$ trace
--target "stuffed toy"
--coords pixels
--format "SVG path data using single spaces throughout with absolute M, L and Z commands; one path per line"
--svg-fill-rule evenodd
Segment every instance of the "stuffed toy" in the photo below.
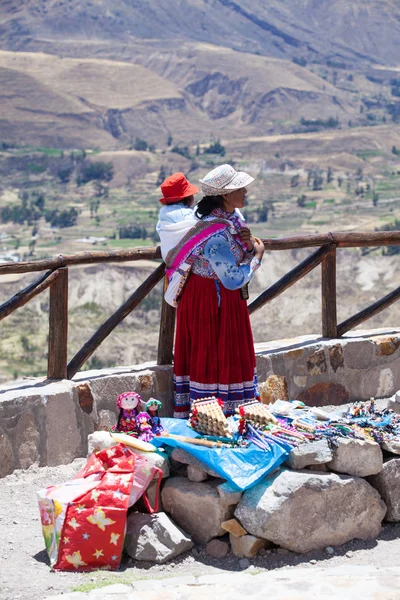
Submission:
M 117 401 L 117 406 L 119 409 L 118 421 L 115 427 L 113 427 L 112 431 L 120 433 L 124 433 L 135 436 L 138 435 L 136 418 L 137 418 L 139 411 L 137 407 L 141 401 L 141 396 L 135 392 L 127 392 L 119 395 Z
M 146 412 L 140 412 L 136 418 L 137 430 L 139 439 L 145 442 L 149 442 L 153 439 L 154 435 L 152 432 L 152 428 L 150 422 L 150 415 Z
M 161 435 L 164 430 L 163 425 L 162 427 L 160 416 L 159 418 L 158 412 L 162 405 L 160 401 L 153 398 L 149 398 L 151 399 L 146 403 L 146 409 L 150 417 L 150 422 L 153 435 L 157 436 Z

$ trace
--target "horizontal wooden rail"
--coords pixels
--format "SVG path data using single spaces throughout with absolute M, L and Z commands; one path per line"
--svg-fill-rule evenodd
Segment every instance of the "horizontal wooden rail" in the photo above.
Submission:
M 142 247 L 129 250 L 89 252 L 78 253 L 73 255 L 62 255 L 52 258 L 35 261 L 23 262 L 12 262 L 0 264 L 0 275 L 48 270 L 52 270 L 67 266 L 101 263 L 161 259 L 161 251 L 159 246 L 155 247 Z M 322 246 L 330 244 L 334 244 L 340 247 L 357 247 L 380 246 L 400 245 L 400 231 L 381 232 L 343 232 L 294 236 L 283 238 L 274 238 L 263 239 L 266 250 L 273 251 Z
M 100 327 L 97 331 L 83 347 L 78 352 L 73 358 L 68 365 L 67 372 L 68 379 L 71 379 L 97 348 L 119 323 L 123 321 L 130 312 L 140 304 L 140 303 L 163 277 L 165 272 L 165 266 L 163 262 L 153 272 L 137 289 Z
M 38 271 L 50 269 L 55 269 L 71 265 L 76 265 L 109 262 L 120 262 L 161 259 L 161 252 L 160 247 L 145 247 L 129 250 L 124 250 L 112 252 L 87 252 L 70 255 L 62 255 L 52 258 L 35 261 L 15 263 L 15 262 L 0 264 L 0 275 L 15 273 L 22 273 Z
M 5 318 L 17 309 L 26 304 L 31 299 L 39 294 L 53 284 L 59 276 L 59 270 L 54 271 L 50 271 L 41 276 L 41 277 L 19 292 L 7 301 L 0 305 L 0 320 Z
M 399 287 L 381 299 L 372 304 L 358 313 L 339 324 L 337 329 L 338 333 L 338 337 L 341 337 L 343 334 L 357 326 L 368 319 L 374 316 L 383 310 L 388 307 L 398 299 L 400 298 L 400 287 Z
M 258 296 L 249 306 L 249 313 L 251 314 L 260 308 L 269 301 L 277 297 L 287 289 L 293 285 L 322 262 L 323 259 L 329 255 L 330 251 L 330 246 L 323 246 L 313 253 L 279 280 Z

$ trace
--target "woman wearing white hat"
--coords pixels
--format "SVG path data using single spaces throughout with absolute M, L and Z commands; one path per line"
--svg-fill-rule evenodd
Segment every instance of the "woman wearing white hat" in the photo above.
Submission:
M 184 418 L 188 416 L 191 402 L 198 398 L 214 396 L 223 399 L 225 415 L 233 414 L 238 404 L 257 396 L 256 365 L 253 340 L 247 305 L 241 294 L 241 288 L 247 284 L 261 263 L 264 247 L 260 240 L 252 237 L 239 210 L 245 205 L 246 188 L 254 179 L 245 172 L 236 172 L 231 165 L 222 165 L 212 170 L 200 182 L 204 196 L 197 206 L 196 214 L 201 220 L 199 225 L 174 251 L 174 260 L 180 259 L 190 273 L 178 303 L 174 363 L 175 407 L 174 416 Z

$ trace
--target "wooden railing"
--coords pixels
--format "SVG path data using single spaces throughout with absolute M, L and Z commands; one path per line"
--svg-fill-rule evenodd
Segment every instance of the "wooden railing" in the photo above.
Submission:
M 141 303 L 158 282 L 163 279 L 166 287 L 165 266 L 162 261 L 151 274 L 101 326 L 68 363 L 68 268 L 75 265 L 134 261 L 146 259 L 161 261 L 160 247 L 108 252 L 88 252 L 72 255 L 64 255 L 37 261 L 0 264 L 0 275 L 47 271 L 34 282 L 0 306 L 0 321 L 46 289 L 50 287 L 48 361 L 48 379 L 72 378 L 111 332 Z M 332 233 L 263 240 L 266 250 L 272 251 L 315 247 L 319 248 L 282 278 L 260 294 L 249 306 L 249 313 L 253 312 L 281 294 L 321 263 L 322 269 L 322 336 L 335 339 L 388 307 L 400 297 L 400 287 L 338 325 L 337 320 L 336 289 L 336 254 L 338 248 L 385 246 L 400 246 L 400 231 L 369 233 Z M 163 300 L 161 310 L 157 364 L 171 364 L 173 357 L 173 341 L 175 325 L 175 310 Z

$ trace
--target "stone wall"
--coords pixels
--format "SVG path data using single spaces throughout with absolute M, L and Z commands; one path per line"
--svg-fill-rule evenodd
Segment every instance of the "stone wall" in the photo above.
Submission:
M 391 396 L 400 386 L 400 328 L 390 332 L 386 330 L 360 331 L 348 334 L 341 339 L 330 340 L 313 336 L 305 336 L 256 345 L 258 378 L 260 382 L 265 381 L 270 375 L 278 375 L 285 378 L 288 392 L 288 398 L 301 400 L 308 405 L 316 406 L 337 405 L 360 399 L 365 400 L 371 397 L 382 398 Z
M 40 466 L 49 465 L 68 464 L 76 458 L 86 456 L 88 435 L 96 430 L 109 429 L 116 421 L 116 399 L 120 393 L 130 390 L 139 392 L 145 402 L 152 396 L 159 398 L 163 403 L 162 416 L 170 415 L 172 408 L 173 391 L 172 386 L 171 367 L 159 367 L 152 365 L 132 368 L 82 372 L 71 381 L 66 380 L 55 382 L 28 380 L 3 388 L 0 394 L 0 478 L 18 468 L 25 469 L 37 462 Z
M 67 464 L 77 457 L 85 456 L 87 452 L 87 435 L 96 430 L 108 430 L 116 421 L 116 397 L 126 390 L 138 391 L 145 401 L 152 395 L 163 402 L 162 416 L 171 416 L 173 407 L 172 366 L 159 367 L 150 363 L 133 367 L 81 372 L 71 381 L 48 382 L 36 379 L 28 379 L 3 387 L 0 391 L 0 478 L 18 468 L 27 469 L 31 464 L 48 465 Z M 390 396 L 400 388 L 400 329 L 390 332 L 357 332 L 357 336 L 349 335 L 340 340 L 328 340 L 310 336 L 256 345 L 258 374 L 260 383 L 273 375 L 283 380 L 290 399 L 299 399 L 310 405 L 342 404 L 350 400 Z

